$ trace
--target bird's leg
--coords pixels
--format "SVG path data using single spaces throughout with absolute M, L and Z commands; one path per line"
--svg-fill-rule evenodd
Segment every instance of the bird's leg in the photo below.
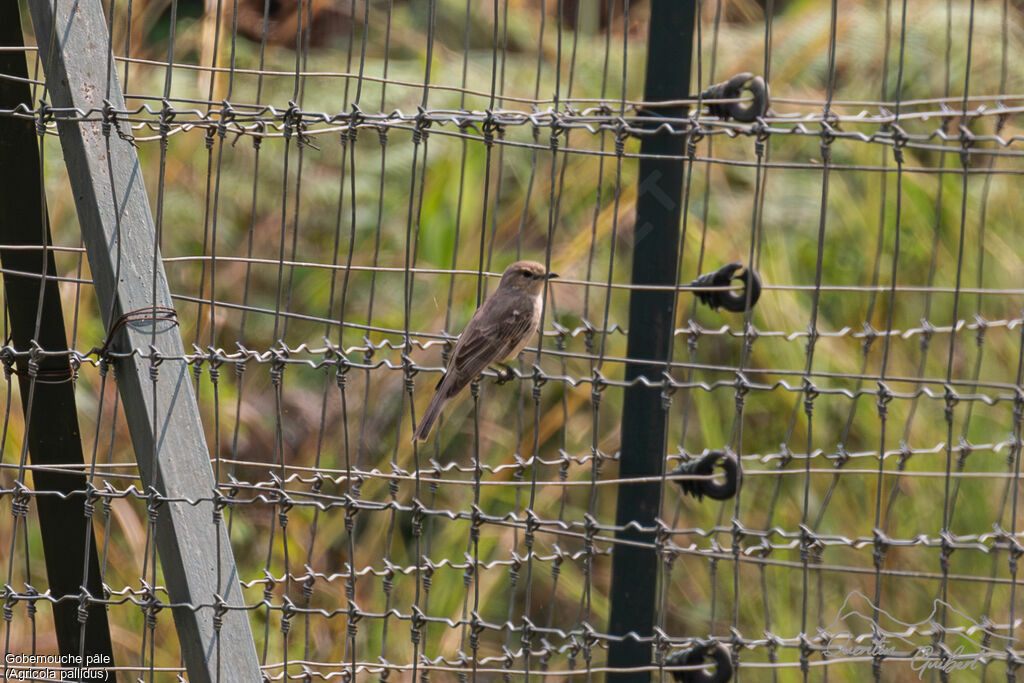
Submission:
M 497 374 L 497 378 L 496 383 L 501 385 L 513 380 L 516 377 L 514 369 L 508 364 L 503 362 L 496 363 L 500 368 Z

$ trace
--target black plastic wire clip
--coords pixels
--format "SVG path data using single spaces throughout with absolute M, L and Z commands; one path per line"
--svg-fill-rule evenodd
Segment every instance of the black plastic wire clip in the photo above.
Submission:
M 721 643 L 711 642 L 706 644 L 697 644 L 690 648 L 673 653 L 665 661 L 666 666 L 694 666 L 702 664 L 709 656 L 713 661 L 717 669 L 712 673 L 705 669 L 697 670 L 675 671 L 671 672 L 674 679 L 686 683 L 725 683 L 731 680 L 733 671 L 729 650 Z
M 744 123 L 751 123 L 766 114 L 770 105 L 770 97 L 768 85 L 761 76 L 756 76 L 748 72 L 744 72 L 734 76 L 727 81 L 712 85 L 701 93 L 701 99 L 721 100 L 730 99 L 738 99 L 745 89 L 754 97 L 747 107 L 741 102 L 715 103 L 708 103 L 709 113 L 724 120 L 731 118 Z
M 712 475 L 716 464 L 720 464 L 725 474 L 725 481 L 720 483 L 712 479 L 679 479 L 675 480 L 684 492 L 694 496 L 701 500 L 705 495 L 714 500 L 724 500 L 734 497 L 742 480 L 742 468 L 737 457 L 734 453 L 722 451 L 710 451 L 699 458 L 683 463 L 669 474 L 674 475 L 684 474 L 697 475 Z
M 762 286 L 758 274 L 751 268 L 745 268 L 741 262 L 734 262 L 724 266 L 716 271 L 701 275 L 691 283 L 691 287 L 728 287 L 735 278 L 742 281 L 749 290 L 750 306 L 752 309 L 760 297 Z M 743 312 L 746 308 L 748 291 L 744 290 L 740 292 L 729 290 L 695 291 L 699 300 L 714 309 L 722 308 L 734 312 Z

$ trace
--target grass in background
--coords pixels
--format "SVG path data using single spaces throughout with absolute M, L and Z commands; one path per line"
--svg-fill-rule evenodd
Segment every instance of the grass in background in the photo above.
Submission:
M 499 272 L 515 258 L 549 259 L 564 279 L 628 282 L 638 162 L 625 158 L 617 183 L 615 158 L 497 145 L 490 151 L 447 126 L 430 130 L 414 167 L 410 132 L 361 129 L 345 160 L 338 134 L 318 135 L 303 149 L 269 138 L 256 153 L 249 138 L 207 144 L 199 129 L 170 139 L 162 214 L 164 257 L 211 254 L 237 256 L 301 262 L 388 266 L 397 272 L 352 272 L 342 310 L 343 272 L 270 264 L 167 262 L 174 294 L 292 312 L 392 330 L 405 328 L 404 273 L 410 210 L 417 267 Z M 876 511 L 876 475 L 831 470 L 840 444 L 848 452 L 934 447 L 947 439 L 941 399 L 893 400 L 884 445 L 873 396 L 817 398 L 813 426 L 809 513 L 804 520 L 802 459 L 783 467 L 765 454 L 806 451 L 808 426 L 800 394 L 780 389 L 747 395 L 741 444 L 747 472 L 736 518 L 748 530 L 777 528 L 770 566 L 713 559 L 696 551 L 731 546 L 734 505 L 684 499 L 669 485 L 663 515 L 676 528 L 716 531 L 673 537 L 684 550 L 667 565 L 659 623 L 671 636 L 727 636 L 732 625 L 746 637 L 797 638 L 805 615 L 797 533 L 802 522 L 821 534 L 870 539 Z M 268 463 L 324 468 L 337 477 L 347 461 L 382 473 L 413 469 L 410 414 L 400 371 L 352 369 L 346 377 L 347 437 L 333 370 L 292 365 L 285 372 L 279 419 L 267 365 L 248 364 L 242 380 L 224 368 L 216 394 L 206 372 L 197 384 L 212 455 L 264 464 L 221 466 L 221 482 L 268 479 Z M 259 650 L 269 662 L 347 659 L 344 576 L 353 565 L 359 573 L 354 600 L 364 612 L 409 611 L 415 591 L 416 546 L 409 515 L 364 511 L 357 514 L 355 557 L 349 557 L 343 509 L 291 508 L 285 542 L 274 505 L 258 502 L 231 512 L 231 535 L 249 603 L 284 598 L 285 544 L 293 577 L 319 571 L 309 602 L 331 616 L 295 617 L 283 639 L 280 610 L 251 612 Z M 482 462 L 494 468 L 532 457 L 535 436 L 545 465 L 488 473 L 479 504 L 488 515 L 522 515 L 531 495 L 519 482 L 559 480 L 560 453 L 577 458 L 591 453 L 593 414 L 590 387 L 547 382 L 535 409 L 529 380 L 499 386 L 485 379 L 477 415 L 468 396 L 453 403 L 418 460 L 423 475 L 448 480 L 419 494 L 429 508 L 470 511 L 472 473 L 431 468 L 469 467 L 478 428 Z M 498 92 L 517 97 L 569 96 L 584 97 L 616 103 L 642 95 L 647 6 L 634 2 L 626 26 L 618 9 L 610 30 L 562 31 L 560 56 L 554 5 L 512 0 L 501 6 Z M 839 3 L 836 102 L 962 96 L 969 3 L 953 2 L 953 13 L 917 0 L 909 2 L 902 91 L 897 93 L 899 2 L 892 9 L 889 59 L 885 62 L 886 6 L 880 2 Z M 609 544 L 598 542 L 588 597 L 580 539 L 538 532 L 533 551 L 546 558 L 527 569 L 523 533 L 510 527 L 483 525 L 480 541 L 480 617 L 517 628 L 525 611 L 537 626 L 577 629 L 582 618 L 602 631 L 608 618 Z M 889 284 L 896 224 L 896 175 L 838 168 L 830 176 L 823 259 L 824 285 Z M 898 285 L 952 287 L 957 273 L 962 178 L 907 170 L 902 180 Z M 750 252 L 754 168 L 696 164 L 681 259 L 683 282 Z M 766 285 L 814 285 L 822 172 L 772 168 L 765 176 L 758 268 Z M 978 175 L 967 181 L 963 286 L 1018 288 L 1022 272 L 1016 175 Z M 770 79 L 777 113 L 813 112 L 826 95 L 829 12 L 823 3 L 793 1 L 773 19 Z M 211 335 L 209 306 L 178 302 L 185 344 L 266 350 L 278 344 L 321 346 L 324 335 L 346 348 L 363 346 L 363 330 L 253 313 L 218 306 Z M 953 295 L 824 290 L 819 303 L 819 330 L 884 328 L 890 304 L 894 329 L 951 324 Z M 395 3 L 386 36 L 386 2 L 371 4 L 364 75 L 422 84 L 425 65 L 426 2 Z M 427 615 L 459 619 L 467 596 L 468 522 L 430 517 L 418 551 L 437 565 L 419 604 Z M 709 75 L 716 3 L 702 8 L 702 85 L 740 71 L 764 71 L 764 21 L 756 2 L 726 2 L 712 80 Z M 710 391 L 675 392 L 670 411 L 669 455 L 735 445 L 735 391 L 728 384 Z M 943 477 L 884 477 L 881 488 L 884 527 L 892 538 L 937 537 L 942 525 Z M 422 334 L 458 333 L 477 305 L 477 275 L 416 275 L 409 327 Z M 305 111 L 349 111 L 357 94 L 354 79 L 313 77 L 297 93 L 294 77 L 238 75 L 230 85 L 232 102 L 263 102 L 283 110 L 298 96 Z M 980 347 L 968 331 L 957 333 L 952 376 L 969 379 L 980 356 L 980 380 L 1012 383 L 1019 356 L 1020 328 L 992 327 Z M 113 503 L 106 585 L 138 588 L 146 520 L 145 504 L 127 498 Z M 602 342 L 581 332 L 585 319 L 602 328 L 606 289 L 555 283 L 546 327 L 577 331 L 563 339 L 568 352 L 593 352 Z M 963 479 L 949 528 L 960 536 L 1009 527 L 1002 479 Z M 863 356 L 861 338 L 820 338 L 813 368 L 825 373 L 865 373 L 867 381 L 816 377 L 818 386 L 873 390 L 881 365 L 881 339 Z M 970 92 L 998 95 L 1001 64 L 1002 2 L 976 2 Z M 615 520 L 615 487 L 538 487 L 533 508 L 541 518 L 580 522 L 589 510 L 602 524 Z M 99 374 L 87 366 L 78 382 L 84 429 L 120 462 L 134 461 L 123 422 L 112 437 L 113 387 L 99 397 Z M 827 626 L 852 590 L 874 595 L 873 575 L 822 570 L 808 577 L 807 632 Z M 752 347 L 750 381 L 799 385 L 807 338 L 760 337 Z M 743 346 L 738 336 L 704 336 L 692 351 L 679 334 L 673 358 L 693 364 L 692 381 L 730 382 Z M 439 1 L 432 84 L 462 84 L 465 4 Z M 767 289 L 752 317 L 759 331 L 805 332 L 812 313 L 808 289 Z M 413 657 L 407 622 L 391 618 L 359 622 L 357 659 L 408 663 Z M 983 444 L 1004 442 L 1012 426 L 1012 404 L 958 406 L 952 438 Z M 48 199 L 57 244 L 78 245 L 78 229 L 56 138 L 47 143 Z M 886 577 L 881 604 L 907 623 L 927 618 L 938 588 L 934 579 Z M 489 92 L 493 62 L 490 7 L 473 5 L 465 64 L 469 89 Z M 350 32 L 309 53 L 306 72 L 358 72 L 363 25 L 360 3 Z M 953 580 L 947 600 L 967 615 L 1006 622 L 1008 590 Z M 362 111 L 416 111 L 422 88 L 364 81 L 358 95 Z M 119 664 L 138 662 L 143 615 L 127 605 L 111 608 Z M 961 295 L 958 318 L 1018 319 L 1024 297 Z M 819 137 L 774 134 L 767 142 L 771 162 L 820 161 Z M 1006 557 L 964 548 L 952 553 L 951 573 L 1008 578 Z M 618 452 L 622 391 L 609 387 L 600 403 L 598 445 L 609 456 Z M 839 139 L 831 147 L 835 165 L 894 165 L 891 149 Z M 893 378 L 918 376 L 922 335 L 892 339 L 886 373 Z M 421 653 L 453 659 L 470 648 L 461 630 L 434 623 L 426 629 Z M 177 28 L 176 61 L 195 62 L 206 47 L 201 14 L 183 12 Z M 699 307 L 682 292 L 677 324 L 741 330 L 741 318 Z M 918 545 L 890 551 L 886 568 L 938 573 L 939 550 Z M 699 155 L 753 162 L 754 140 L 717 136 L 699 143 Z M 411 502 L 414 485 L 375 476 L 361 482 L 363 500 Z M 76 347 L 86 349 L 104 337 L 90 289 L 83 288 Z M 855 549 L 828 546 L 823 565 L 873 569 L 870 542 Z M 126 91 L 160 97 L 164 70 L 132 63 Z M 489 97 L 432 89 L 429 108 L 484 110 Z M 518 632 L 483 632 L 480 654 L 499 658 L 522 647 Z M 972 453 L 963 464 L 968 472 L 1007 472 L 1006 447 Z M 196 71 L 174 70 L 172 96 L 205 99 L 209 85 Z M 612 151 L 612 137 L 574 130 L 559 140 L 559 149 Z M 925 377 L 946 377 L 949 334 L 935 334 L 923 368 Z M 548 372 L 590 378 L 591 361 L 544 354 L 540 364 Z M 907 168 L 959 167 L 958 155 L 906 149 Z M 617 331 L 606 338 L 605 376 L 621 379 L 626 336 Z M 170 618 L 159 619 L 156 661 L 174 666 L 179 658 Z M 401 334 L 369 331 L 370 342 L 391 341 L 367 360 L 401 365 Z M 146 141 L 139 150 L 153 207 L 157 207 L 158 144 Z M 153 18 L 150 40 L 133 39 L 138 56 L 164 60 L 167 41 Z M 908 473 L 944 472 L 945 450 L 906 460 Z M 293 72 L 295 51 L 269 46 L 264 68 Z M 830 681 L 864 680 L 868 661 L 827 668 Z M 607 323 L 626 326 L 626 290 L 611 290 Z M 1008 26 L 1010 65 L 1023 43 L 1020 11 L 1011 7 Z M 798 649 L 781 648 L 779 680 L 798 680 Z M 260 46 L 240 38 L 235 45 L 237 65 L 255 69 Z M 441 366 L 440 346 L 409 352 L 420 365 Z M 414 386 L 421 411 L 437 375 L 420 373 Z M 298 501 L 315 481 L 308 469 L 287 484 Z M 1014 157 L 977 157 L 974 166 L 1014 170 Z M 508 143 L 535 143 L 528 126 L 502 131 Z M 768 663 L 770 652 L 764 647 L 741 652 L 744 664 Z M 591 464 L 568 465 L 567 481 L 588 482 Z M 906 664 L 889 663 L 886 681 L 916 677 Z M 6 453 L 20 453 L 18 414 L 14 414 Z M 975 133 L 992 133 L 995 116 L 968 122 Z M 322 480 L 322 493 L 341 496 L 348 484 Z M 1021 73 L 1011 67 L 1005 91 L 1021 92 Z M 214 102 L 229 96 L 226 77 L 213 82 Z M 875 458 L 859 458 L 844 468 L 875 471 Z M 301 581 L 291 581 L 289 598 L 304 606 Z M 1002 136 L 1020 135 L 1019 117 L 1008 118 Z M 906 125 L 914 133 L 935 130 L 933 119 Z M 746 537 L 742 552 L 757 557 L 759 538 Z M 79 267 L 73 256 L 60 257 L 61 275 Z M 65 311 L 73 311 L 76 289 L 65 284 Z M 600 478 L 616 477 L 615 461 L 603 461 Z M 569 651 L 552 656 L 551 668 L 566 667 Z M 496 106 L 529 111 L 529 105 L 509 99 Z M 915 383 L 892 380 L 894 391 L 914 391 Z M 217 53 L 223 66 L 231 55 L 226 41 Z M 535 357 L 531 351 L 519 366 L 527 374 Z M 216 211 L 212 194 L 221 153 Z M 844 114 L 877 106 L 843 105 Z M 953 27 L 947 64 L 946 21 Z

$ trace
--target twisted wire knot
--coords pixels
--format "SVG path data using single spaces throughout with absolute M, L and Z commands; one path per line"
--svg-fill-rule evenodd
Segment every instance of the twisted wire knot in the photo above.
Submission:
M 282 597 L 282 601 L 281 612 L 282 610 L 280 629 L 281 633 L 286 636 L 289 632 L 291 627 L 291 621 L 292 617 L 295 613 L 294 604 L 289 597 L 286 595 Z
M 217 135 L 223 140 L 226 136 L 227 131 L 229 124 L 233 123 L 237 114 L 229 101 L 225 99 L 221 104 L 220 114 L 217 125 Z
M 533 368 L 532 381 L 533 379 L 532 396 L 534 402 L 539 402 L 541 397 L 541 389 L 547 382 L 547 377 L 544 376 L 539 366 L 535 364 Z
M 621 117 L 619 117 L 616 122 L 615 127 L 614 150 L 617 157 L 623 157 L 625 142 L 628 137 L 628 131 L 626 121 Z
M 662 371 L 662 390 L 660 394 L 662 410 L 667 411 L 671 408 L 672 397 L 676 390 L 674 380 L 670 372 L 666 371 Z
M 485 112 L 485 116 L 481 127 L 484 143 L 489 148 L 493 146 L 495 135 L 500 129 L 500 124 L 498 123 L 493 111 L 488 108 Z M 536 128 L 533 133 L 536 135 Z
M 221 595 L 215 594 L 214 612 L 212 618 L 212 622 L 215 632 L 219 634 L 222 629 L 225 617 L 228 611 L 227 606 Z
M 80 587 L 78 604 L 76 611 L 76 617 L 78 622 L 82 625 L 86 624 L 89 616 L 88 611 L 89 603 L 92 597 L 84 586 Z
M 421 580 L 423 589 L 426 595 L 428 594 L 432 586 L 432 578 L 434 571 L 433 565 L 429 563 L 429 559 L 424 555 L 424 560 L 428 562 L 428 563 L 421 573 Z
M 193 358 L 191 363 L 193 376 L 195 383 L 200 381 L 202 373 L 202 367 L 204 359 L 202 355 L 202 352 L 197 350 L 197 352 Z
M 690 134 L 687 139 L 686 154 L 691 162 L 695 160 L 697 155 L 697 149 L 698 141 L 695 134 Z
M 882 529 L 875 528 L 873 532 L 874 539 L 873 542 L 873 559 L 875 568 L 880 569 L 883 565 L 886 554 L 891 544 L 891 540 Z
M 809 419 L 813 415 L 814 401 L 820 394 L 820 392 L 810 379 L 804 378 L 804 410 Z
M 40 100 L 35 121 L 36 132 L 39 137 L 46 135 L 46 125 L 55 118 L 52 110 L 45 100 Z
M 361 619 L 363 615 L 362 614 L 353 600 L 349 599 L 347 613 L 348 611 L 348 619 L 347 634 L 350 639 L 355 639 L 358 632 L 358 623 Z
M 834 130 L 828 121 L 823 121 L 821 134 L 820 149 L 823 163 L 828 164 L 831 160 L 832 149 L 831 145 L 835 141 L 836 137 L 833 131 Z
M 14 366 L 15 358 L 13 349 L 9 345 L 5 345 L 0 351 L 0 362 L 2 362 L 5 379 L 9 382 L 11 376 L 14 372 Z
M 412 606 L 410 635 L 412 643 L 417 646 L 420 641 L 421 631 L 427 623 L 425 616 L 417 604 Z
M 6 622 L 11 622 L 13 618 L 13 607 L 16 601 L 16 596 L 14 590 L 9 585 L 5 585 L 3 592 L 6 596 L 2 611 L 3 617 Z
M 904 148 L 909 138 L 905 131 L 898 125 L 894 124 L 892 127 L 893 150 L 895 162 L 901 166 L 904 162 Z
M 174 121 L 176 114 L 168 99 L 163 98 L 159 117 L 160 148 L 165 153 L 168 148 L 168 137 L 171 127 L 171 123 Z
M 84 517 L 89 520 L 93 517 L 95 510 L 95 500 L 99 497 L 98 490 L 90 480 L 86 485 L 86 498 L 83 507 Z
M 147 513 L 149 524 L 154 525 L 157 520 L 159 510 L 163 505 L 165 501 L 164 497 L 154 487 L 150 486 L 147 490 L 146 496 L 147 504 Z
M 960 397 L 952 386 L 947 383 L 944 388 L 944 398 L 945 404 L 944 413 L 945 419 L 949 424 L 953 421 L 954 410 L 956 405 L 960 402 Z
M 889 405 L 894 398 L 894 394 L 885 382 L 879 381 L 878 383 L 877 402 L 876 400 L 879 417 L 884 419 L 887 415 Z
M 29 511 L 30 498 L 31 498 L 29 490 L 24 483 L 20 481 L 15 481 L 15 490 L 12 496 L 11 508 L 13 517 L 18 518 L 26 517 Z
M 150 350 L 149 359 L 150 363 L 148 372 L 151 383 L 156 383 L 159 378 L 159 367 L 162 363 L 164 359 L 154 346 L 150 344 Z
M 144 621 L 146 626 L 151 632 L 155 629 L 157 622 L 157 615 L 163 608 L 156 597 L 154 589 L 148 584 L 143 582 L 143 598 L 140 602 L 144 615 Z

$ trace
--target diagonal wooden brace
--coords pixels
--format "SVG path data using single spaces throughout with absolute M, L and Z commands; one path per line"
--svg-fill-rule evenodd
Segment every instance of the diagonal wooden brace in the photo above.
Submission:
M 133 315 L 130 322 L 117 324 L 122 314 L 173 306 L 156 241 L 157 237 L 136 150 L 120 123 L 103 114 L 125 109 L 100 0 L 30 0 L 29 5 L 51 107 L 64 110 L 55 116 L 97 296 L 108 329 L 117 328 L 110 351 L 136 353 L 115 358 L 114 366 L 138 465 L 144 484 L 170 500 L 158 508 L 156 540 L 183 657 L 191 682 L 260 681 L 261 671 L 246 610 L 228 609 L 215 629 L 218 596 L 230 607 L 243 607 L 243 595 L 227 532 L 222 522 L 215 523 L 212 496 L 215 486 L 206 442 L 179 330 L 163 316 Z M 89 113 L 88 120 L 66 113 L 67 108 Z

